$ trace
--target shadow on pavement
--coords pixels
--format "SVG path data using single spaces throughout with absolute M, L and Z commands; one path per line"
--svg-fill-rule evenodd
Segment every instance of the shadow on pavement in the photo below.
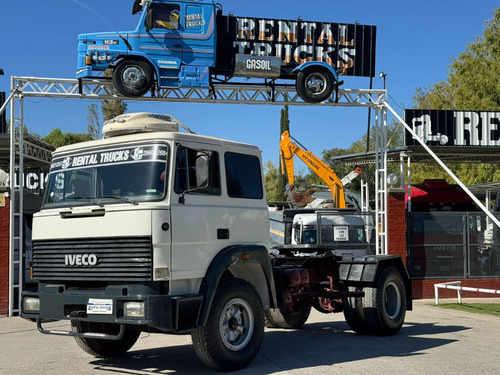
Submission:
M 304 325 L 300 330 L 288 330 L 266 329 L 262 346 L 256 359 L 245 369 L 233 373 L 236 374 L 269 374 L 282 371 L 312 367 L 337 365 L 379 357 L 407 357 L 423 355 L 426 350 L 458 341 L 438 336 L 443 334 L 454 333 L 470 329 L 464 326 L 444 326 L 407 322 L 397 335 L 385 337 L 359 335 L 350 330 L 344 322 L 322 322 Z M 198 359 L 191 345 L 133 351 L 133 349 L 123 357 L 111 359 L 97 359 L 90 362 L 98 370 L 128 374 L 167 373 L 196 374 L 212 374 L 216 372 L 206 368 Z M 165 344 L 169 336 L 165 335 Z

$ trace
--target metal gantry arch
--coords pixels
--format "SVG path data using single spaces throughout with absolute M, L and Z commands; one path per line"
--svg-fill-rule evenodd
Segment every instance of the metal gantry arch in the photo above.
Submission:
M 316 104 L 307 103 L 301 99 L 292 85 L 217 84 L 208 89 L 198 88 L 158 89 L 155 94 L 136 98 L 125 97 L 117 95 L 112 82 L 103 80 L 85 80 L 30 77 L 11 77 L 11 94 L 5 105 L 0 108 L 0 114 L 10 100 L 11 107 L 10 166 L 11 175 L 14 170 L 23 176 L 23 158 L 28 154 L 50 165 L 50 152 L 33 144 L 25 142 L 23 138 L 24 120 L 24 110 L 23 101 L 25 97 L 89 99 L 95 100 L 114 99 L 130 101 L 207 103 L 310 106 L 325 107 L 346 107 L 371 108 L 375 110 L 376 158 L 376 187 L 375 210 L 377 230 L 376 250 L 377 254 L 387 254 L 387 143 L 387 109 L 386 104 L 387 93 L 385 89 L 337 89 L 327 101 Z M 10 230 L 9 253 L 9 317 L 20 312 L 17 305 L 21 299 L 22 285 L 24 269 L 22 261 L 23 247 L 23 227 L 22 222 L 23 204 L 23 179 L 19 178 L 19 184 L 15 185 L 15 179 L 10 178 Z M 15 275 L 16 268 L 20 274 Z

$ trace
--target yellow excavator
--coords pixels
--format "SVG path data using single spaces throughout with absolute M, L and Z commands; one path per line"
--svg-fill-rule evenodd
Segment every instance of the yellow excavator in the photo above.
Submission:
M 331 193 L 334 202 L 335 208 L 346 208 L 346 202 L 344 188 L 344 184 L 351 181 L 354 178 L 358 176 L 361 171 L 360 168 L 357 168 L 341 180 L 337 175 L 334 170 L 302 145 L 294 138 L 290 134 L 288 130 L 281 134 L 280 145 L 280 153 L 282 160 L 282 174 L 285 174 L 285 166 L 289 184 L 288 191 L 292 195 L 295 201 L 305 200 L 304 195 L 310 199 L 311 194 L 301 194 L 295 191 L 294 180 L 294 156 L 296 155 L 323 180 L 328 187 Z

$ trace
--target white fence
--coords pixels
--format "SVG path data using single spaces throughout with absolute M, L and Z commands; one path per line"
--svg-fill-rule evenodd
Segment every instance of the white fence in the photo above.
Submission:
M 488 289 L 468 287 L 461 287 L 461 281 L 454 281 L 452 282 L 448 282 L 444 283 L 434 284 L 435 294 L 435 304 L 438 305 L 439 303 L 439 299 L 438 292 L 439 288 L 444 289 L 450 289 L 457 290 L 458 298 L 458 303 L 462 303 L 462 297 L 461 292 L 464 291 L 479 292 L 481 293 L 500 294 L 500 290 Z

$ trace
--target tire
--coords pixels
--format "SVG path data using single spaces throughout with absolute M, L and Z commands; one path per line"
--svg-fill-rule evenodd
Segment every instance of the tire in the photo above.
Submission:
M 140 97 L 147 93 L 152 87 L 154 79 L 151 67 L 148 63 L 142 61 L 126 60 L 119 64 L 116 68 L 114 68 L 112 77 L 115 86 L 122 95 L 129 97 Z
M 127 327 L 126 326 L 124 335 L 121 339 L 117 340 L 96 339 L 90 338 L 75 337 L 75 340 L 80 347 L 86 352 L 98 358 L 108 358 L 120 356 L 126 353 L 136 342 L 140 335 L 140 331 L 134 331 Z M 100 333 L 117 334 L 119 331 L 119 325 L 115 324 L 105 324 L 71 320 L 72 331 L 77 332 L 87 332 Z
M 374 334 L 386 336 L 396 334 L 401 328 L 405 320 L 407 299 L 404 281 L 396 268 L 392 267 L 387 267 L 381 274 L 377 282 L 376 288 L 365 288 L 364 307 L 364 313 L 371 330 Z
M 372 334 L 373 332 L 367 320 L 365 315 L 363 301 L 363 297 L 344 297 L 343 300 L 343 311 L 346 322 L 351 329 L 355 332 L 361 334 Z M 361 291 L 358 289 L 353 287 L 349 287 L 349 291 Z
M 314 103 L 319 103 L 328 99 L 332 94 L 334 87 L 334 77 L 328 70 L 321 68 L 313 69 L 309 68 L 299 72 L 296 81 L 296 89 L 299 95 L 305 102 Z
M 264 332 L 264 314 L 262 305 L 259 295 L 251 284 L 244 280 L 235 278 L 221 280 L 214 297 L 208 317 L 207 324 L 203 327 L 199 327 L 191 333 L 194 349 L 200 359 L 205 365 L 220 371 L 232 371 L 244 368 L 255 358 L 261 345 Z
M 305 324 L 310 314 L 311 306 L 306 301 L 297 312 L 289 313 L 283 313 L 278 309 L 273 308 L 265 311 L 266 319 L 266 327 L 271 328 L 299 329 Z

